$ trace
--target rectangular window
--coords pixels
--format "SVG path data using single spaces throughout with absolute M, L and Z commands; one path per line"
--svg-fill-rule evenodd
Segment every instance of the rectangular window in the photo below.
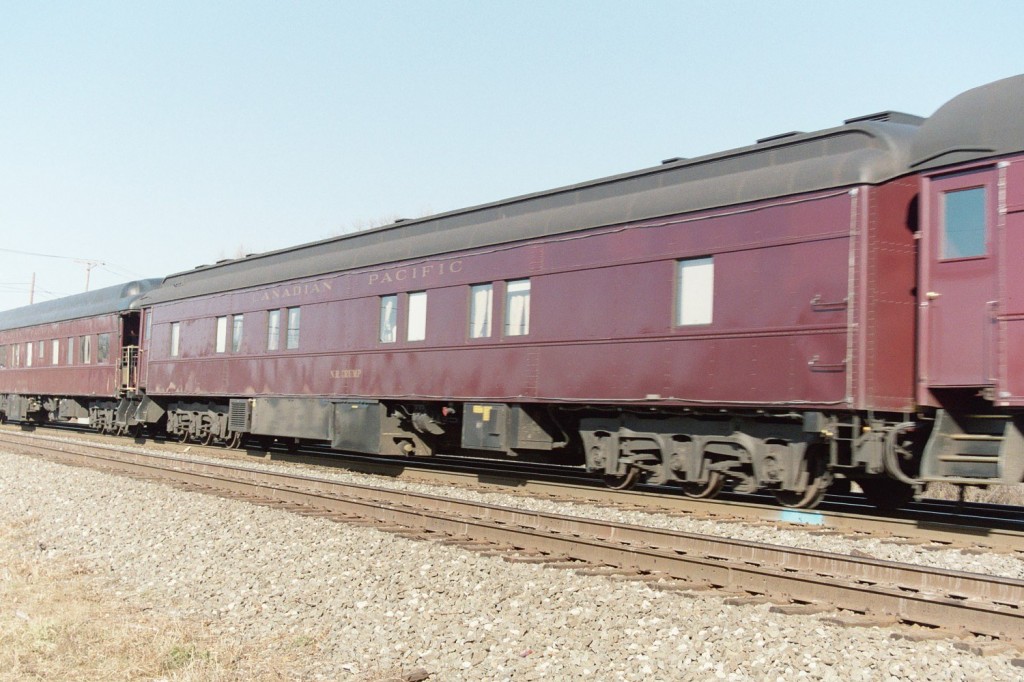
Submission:
M 45 345 L 43 341 L 39 341 L 36 345 L 37 353 L 37 357 L 39 360 L 43 360 L 45 356 Z
M 81 362 L 84 364 L 91 364 L 92 360 L 91 336 L 82 336 L 80 339 L 80 352 Z
M 227 343 L 227 316 L 221 316 L 216 318 L 216 332 L 215 353 L 223 353 L 226 351 Z
M 239 314 L 232 317 L 232 340 L 231 344 L 233 353 L 238 353 L 241 349 L 243 326 L 243 315 Z
M 681 260 L 677 262 L 677 307 L 675 324 L 679 326 L 711 324 L 712 320 L 713 306 L 714 265 L 712 257 Z
M 60 355 L 59 340 L 54 338 L 51 343 L 52 348 L 51 349 L 52 351 L 51 364 L 56 365 L 58 364 Z
M 108 362 L 109 358 L 109 349 L 110 345 L 109 340 L 109 334 L 99 334 L 97 338 L 97 363 L 103 364 Z
M 0 345 L 0 370 L 6 367 L 8 363 L 8 349 L 6 345 Z
M 296 307 L 287 309 L 286 349 L 297 349 L 299 346 L 300 332 L 300 308 Z
M 280 337 L 280 310 L 272 310 L 268 311 L 267 334 L 267 350 L 275 351 L 279 349 Z
M 507 283 L 505 304 L 505 336 L 516 336 L 529 334 L 530 311 L 530 280 L 516 280 Z
M 32 343 L 28 342 L 25 349 L 26 361 L 26 367 L 31 367 L 33 363 L 33 354 Z
M 145 319 L 144 336 L 140 343 L 148 344 L 151 337 L 152 327 L 152 321 L 153 317 L 151 308 L 144 311 Z
M 407 341 L 421 341 L 425 339 L 427 316 L 427 292 L 415 292 L 408 295 L 408 310 Z
M 391 343 L 396 341 L 397 337 L 397 321 L 398 299 L 397 295 L 381 296 L 380 303 L 380 329 L 379 340 L 384 343 Z
M 942 258 L 947 259 L 982 256 L 986 253 L 985 187 L 979 187 L 947 192 L 943 194 L 943 231 Z
M 170 354 L 173 358 L 179 356 L 180 346 L 180 322 L 175 322 L 171 323 Z
M 66 361 L 68 365 L 73 365 L 74 363 L 75 337 L 69 337 L 67 340 Z
M 481 338 L 490 337 L 492 332 L 493 284 L 483 284 L 471 287 L 470 306 L 470 338 Z
M 20 359 L 21 351 L 21 347 L 20 343 L 13 345 L 13 367 L 20 367 L 21 362 Z

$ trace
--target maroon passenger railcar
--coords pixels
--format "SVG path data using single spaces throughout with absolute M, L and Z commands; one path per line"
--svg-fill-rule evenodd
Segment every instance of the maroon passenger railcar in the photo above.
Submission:
M 160 280 L 145 280 L 98 290 L 0 313 L 0 417 L 18 420 L 78 420 L 104 430 L 114 425 L 119 400 L 136 382 L 140 312 L 132 310 L 132 303 Z
M 232 440 L 239 433 L 329 441 L 336 447 L 376 453 L 425 455 L 454 450 L 579 462 L 623 486 L 637 479 L 678 482 L 693 495 L 712 495 L 730 478 L 743 490 L 769 486 L 785 504 L 813 505 L 837 472 L 859 477 L 883 472 L 880 438 L 914 411 L 914 233 L 907 221 L 918 186 L 914 178 L 900 178 L 919 119 L 886 112 L 822 132 L 773 138 L 745 148 L 696 160 L 675 160 L 650 169 L 172 275 L 140 302 L 153 312 L 144 379 L 146 394 L 167 408 L 169 430 L 184 437 Z M 878 433 L 874 449 L 853 445 L 865 432 Z
M 376 454 L 424 456 L 442 452 L 529 458 L 579 465 L 622 487 L 640 480 L 675 483 L 694 496 L 714 496 L 727 481 L 739 490 L 770 489 L 784 505 L 812 506 L 835 480 L 855 480 L 878 503 L 897 504 L 931 480 L 973 485 L 1019 482 L 1024 476 L 1024 361 L 1024 276 L 1014 267 L 1024 228 L 1024 75 L 965 92 L 927 119 L 891 112 L 851 119 L 833 129 L 768 137 L 755 145 L 695 159 L 670 159 L 657 167 L 209 266 L 170 276 L 134 303 L 144 318 L 138 380 L 124 392 L 113 418 L 121 430 L 146 424 L 184 439 L 237 444 L 245 437 L 327 441 L 332 447 Z

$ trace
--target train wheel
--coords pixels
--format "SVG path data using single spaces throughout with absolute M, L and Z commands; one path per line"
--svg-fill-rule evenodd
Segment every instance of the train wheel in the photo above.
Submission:
M 620 475 L 606 474 L 603 477 L 603 481 L 608 488 L 619 490 L 626 490 L 632 488 L 639 480 L 641 471 L 638 467 L 630 466 L 625 473 Z
M 803 492 L 783 490 L 774 490 L 773 493 L 779 504 L 786 507 L 807 509 L 816 507 L 824 497 L 828 487 L 828 480 L 824 477 L 820 477 L 811 482 Z
M 689 482 L 682 483 L 682 491 L 686 495 L 693 498 L 708 499 L 715 497 L 721 490 L 725 483 L 725 479 L 720 472 L 714 471 L 709 473 L 709 477 L 707 483 Z
M 865 497 L 870 504 L 881 510 L 892 511 L 904 506 L 914 499 L 914 488 L 894 479 L 882 478 L 864 479 L 856 481 L 863 491 Z

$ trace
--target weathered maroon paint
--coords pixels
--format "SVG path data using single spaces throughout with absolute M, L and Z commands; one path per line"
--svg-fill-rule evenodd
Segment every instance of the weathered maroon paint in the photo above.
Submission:
M 1008 406 L 1024 406 L 1024 270 L 1021 266 L 1020 254 L 1024 254 L 1024 157 L 1017 157 L 1006 161 L 1000 171 L 1004 178 L 1005 201 L 999 238 L 999 281 L 1002 288 L 998 306 L 998 334 L 996 366 L 998 379 L 996 390 L 997 405 Z
M 0 345 L 22 344 L 22 354 L 26 343 L 43 341 L 44 358 L 33 357 L 33 366 L 26 368 L 24 356 L 20 367 L 10 367 L 8 358 L 2 358 L 6 367 L 0 370 L 0 394 L 11 394 L 74 397 L 117 397 L 120 384 L 118 365 L 121 352 L 118 315 L 112 314 L 0 332 Z M 89 365 L 80 363 L 79 349 L 75 350 L 74 364 L 68 365 L 66 359 L 68 337 L 74 337 L 77 345 L 80 336 L 92 336 L 92 361 Z M 105 363 L 97 363 L 97 336 L 104 333 L 110 334 L 109 354 Z M 60 351 L 57 364 L 52 363 L 52 339 L 60 339 Z
M 930 388 L 988 386 L 994 382 L 995 304 L 997 299 L 996 224 L 998 193 L 995 168 L 990 164 L 981 169 L 926 176 L 922 182 L 922 219 L 925 226 L 922 248 L 924 254 L 920 293 L 922 357 L 920 376 L 922 383 Z M 987 250 L 985 255 L 967 258 L 945 259 L 941 258 L 942 238 L 942 194 L 951 190 L 983 186 L 987 195 Z
M 920 387 L 917 397 L 923 405 L 942 405 L 941 398 L 931 391 L 954 385 L 989 390 L 996 407 L 1024 407 L 1024 271 L 1020 266 L 1019 254 L 1024 253 L 1024 156 L 1015 156 L 996 163 L 966 165 L 922 178 L 922 195 L 929 199 L 922 213 L 922 223 L 926 226 L 922 247 L 920 311 Z M 988 253 L 986 257 L 943 263 L 938 260 L 940 232 L 937 191 L 976 184 L 979 176 L 995 201 L 990 202 L 988 225 Z M 929 299 L 928 292 L 939 293 L 938 297 Z
M 913 394 L 913 240 L 905 222 L 914 184 L 894 183 L 890 187 L 828 192 L 587 231 L 566 236 L 347 273 L 154 306 L 153 338 L 147 341 L 149 355 L 147 389 L 151 395 L 214 396 L 296 395 L 431 399 L 692 405 L 808 406 L 887 410 L 911 409 Z M 674 327 L 676 260 L 711 255 L 715 258 L 714 320 L 710 325 Z M 505 280 L 531 278 L 531 334 L 517 338 L 501 336 Z M 266 353 L 266 310 L 302 305 L 300 349 Z M 469 286 L 494 281 L 494 337 L 468 339 Z M 246 314 L 241 352 L 214 354 L 215 316 Z M 428 291 L 426 342 L 404 342 L 407 292 Z M 399 342 L 378 343 L 379 296 L 400 293 Z M 170 322 L 181 322 L 180 358 L 169 358 Z

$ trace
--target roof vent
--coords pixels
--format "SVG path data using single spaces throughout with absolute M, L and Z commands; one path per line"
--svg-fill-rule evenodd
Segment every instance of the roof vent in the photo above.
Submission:
M 665 159 L 661 161 L 661 165 L 665 165 L 674 163 L 687 160 L 686 157 L 670 157 L 672 158 Z
M 402 223 L 407 221 L 409 219 L 403 218 L 398 218 L 393 221 L 393 224 L 397 224 Z
M 786 138 L 795 136 L 803 134 L 803 131 L 791 131 L 789 132 L 783 133 L 759 139 L 756 142 L 756 144 L 762 144 L 779 140 Z
M 910 114 L 894 111 L 883 111 L 872 114 L 851 118 L 843 122 L 847 125 L 864 122 L 887 122 L 919 126 L 924 122 L 924 118 Z

